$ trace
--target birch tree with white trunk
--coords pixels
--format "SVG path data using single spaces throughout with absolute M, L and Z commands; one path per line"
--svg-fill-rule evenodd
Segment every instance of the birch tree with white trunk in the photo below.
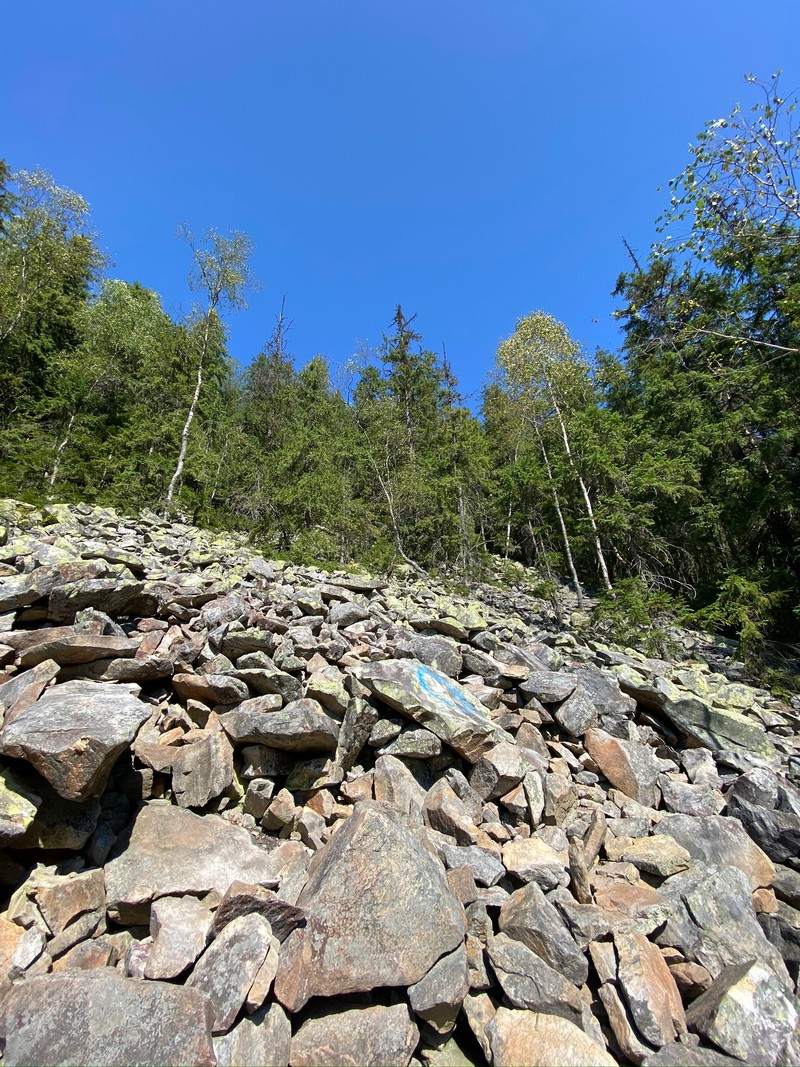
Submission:
M 541 449 L 561 528 L 568 564 L 578 587 L 573 555 L 553 474 L 553 455 L 549 452 L 542 429 L 547 421 L 552 420 L 563 445 L 563 455 L 569 470 L 579 489 L 591 533 L 600 576 L 605 589 L 612 592 L 612 585 L 590 491 L 574 446 L 570 427 L 581 391 L 589 384 L 588 366 L 580 356 L 580 347 L 570 336 L 565 326 L 544 312 L 538 311 L 519 319 L 513 335 L 502 342 L 497 351 L 497 365 L 508 393 L 518 405 L 521 418 L 533 427 Z
M 187 227 L 183 226 L 178 232 L 192 250 L 192 263 L 189 278 L 190 290 L 204 294 L 204 304 L 196 310 L 193 323 L 187 334 L 193 347 L 196 364 L 195 385 L 182 431 L 176 466 L 168 487 L 164 504 L 165 515 L 172 510 L 174 497 L 184 469 L 192 425 L 202 393 L 205 369 L 215 337 L 219 330 L 222 312 L 239 310 L 247 307 L 246 295 L 256 284 L 248 265 L 254 248 L 249 237 L 238 230 L 226 236 L 211 228 L 199 241 Z

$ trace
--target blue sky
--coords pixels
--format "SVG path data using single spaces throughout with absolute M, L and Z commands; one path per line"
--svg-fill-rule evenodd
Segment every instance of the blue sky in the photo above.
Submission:
M 9 4 L 2 15 L 5 43 L 0 75 L 0 152 L 14 169 L 40 166 L 88 198 L 102 246 L 114 260 L 109 274 L 155 288 L 173 315 L 189 309 L 187 249 L 173 236 L 177 225 L 245 230 L 256 244 L 253 268 L 263 283 L 246 310 L 229 319 L 230 352 L 244 364 L 257 353 L 270 333 L 282 294 L 287 294 L 291 349 L 300 364 L 320 352 L 339 366 L 362 344 L 378 345 L 398 302 L 414 313 L 428 347 L 446 353 L 473 405 L 499 342 L 529 310 L 542 309 L 562 320 L 588 350 L 618 345 L 611 290 L 627 259 L 621 239 L 646 253 L 667 194 L 657 190 L 685 166 L 688 146 L 706 120 L 728 114 L 736 101 L 749 99 L 744 72 L 765 78 L 781 66 L 785 91 L 800 85 L 800 5 L 794 0 L 609 1 L 471 0 L 206 0 L 41 0 L 35 5 Z

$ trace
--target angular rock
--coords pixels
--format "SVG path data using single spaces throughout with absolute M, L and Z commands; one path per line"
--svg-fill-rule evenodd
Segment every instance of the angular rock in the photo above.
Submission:
M 172 784 L 177 804 L 182 807 L 203 807 L 231 786 L 234 774 L 232 746 L 223 731 L 208 732 L 201 740 L 182 746 L 172 760 Z
M 513 893 L 501 907 L 499 921 L 500 930 L 524 944 L 575 985 L 584 985 L 588 976 L 588 962 L 555 908 L 546 897 L 538 885 L 532 883 Z
M 375 800 L 386 803 L 400 813 L 409 815 L 421 822 L 423 806 L 426 801 L 426 793 L 405 765 L 398 758 L 388 755 L 378 757 L 375 762 L 373 786 Z
M 734 795 L 728 799 L 728 814 L 739 820 L 750 838 L 776 863 L 784 863 L 800 856 L 800 816 L 793 812 L 777 810 L 757 805 L 740 796 Z
M 586 750 L 608 780 L 625 794 L 646 807 L 655 807 L 657 803 L 657 783 L 661 765 L 650 746 L 636 742 L 622 740 L 599 729 L 591 729 L 586 732 L 584 743 Z
M 503 861 L 508 871 L 526 884 L 534 882 L 546 892 L 560 885 L 569 885 L 569 874 L 566 866 L 557 852 L 543 841 L 536 838 L 511 840 L 503 846 Z
M 5 718 L 10 721 L 19 712 L 31 706 L 49 683 L 59 672 L 60 666 L 52 660 L 46 660 L 35 667 L 27 671 L 16 674 L 0 686 L 0 726 Z
M 47 660 L 52 660 L 61 665 L 71 665 L 89 663 L 104 658 L 133 657 L 139 649 L 139 642 L 128 638 L 110 635 L 97 635 L 77 632 L 48 637 L 48 630 L 41 630 L 41 641 L 27 647 L 20 653 L 19 662 L 21 667 L 30 667 L 35 666 Z
M 788 1039 L 795 1033 L 799 1019 L 797 1001 L 787 993 L 770 970 L 757 960 L 724 969 L 709 990 L 694 1001 L 686 1016 L 689 1027 L 728 1053 L 748 1063 L 771 1065 L 786 1063 L 785 1050 Z
M 335 758 L 336 763 L 345 770 L 351 769 L 371 735 L 378 720 L 378 711 L 363 699 L 356 697 L 349 701 L 340 729 Z
M 616 1062 L 605 1049 L 590 1038 L 577 1026 L 568 1020 L 559 1016 L 501 1007 L 485 1028 L 491 1047 L 494 1067 L 519 1067 L 524 1064 L 534 1064 L 538 1067 L 616 1067 Z
M 448 677 L 416 660 L 385 660 L 366 664 L 356 671 L 359 680 L 373 693 L 387 704 L 426 728 L 448 744 L 464 758 L 474 763 L 481 754 L 500 741 L 509 740 L 508 736 L 492 722 L 485 707 L 462 686 Z
M 617 976 L 619 984 L 638 1031 L 647 1042 L 657 1048 L 686 1033 L 686 1022 L 679 991 L 659 949 L 642 935 L 635 932 L 614 932 L 614 943 L 617 954 Z
M 273 933 L 280 942 L 284 941 L 294 929 L 304 923 L 306 917 L 303 910 L 283 900 L 270 890 L 262 886 L 236 880 L 228 887 L 214 915 L 213 930 L 215 935 L 234 919 L 240 916 L 253 913 L 261 915 L 269 921 Z
M 426 795 L 423 807 L 423 814 L 426 824 L 443 834 L 453 837 L 461 845 L 472 845 L 478 841 L 478 830 L 463 803 L 444 779 L 440 779 L 431 788 Z
M 571 694 L 553 711 L 553 715 L 558 723 L 566 732 L 575 737 L 583 737 L 587 730 L 595 726 L 598 720 L 598 711 L 590 693 L 584 688 L 582 684 L 578 683 Z
M 292 1039 L 290 1061 L 293 1067 L 318 1067 L 322 1064 L 335 1064 L 341 1067 L 361 1067 L 366 1064 L 384 1067 L 407 1067 L 419 1039 L 419 1032 L 406 1005 L 401 1003 L 391 1006 L 356 1007 L 317 1013 L 303 1023 Z
M 285 842 L 271 852 L 264 851 L 255 845 L 247 831 L 235 826 L 215 815 L 200 816 L 161 801 L 152 801 L 140 811 L 127 838 L 120 841 L 118 854 L 107 863 L 105 869 L 107 902 L 112 919 L 128 923 L 149 922 L 150 902 L 160 897 L 190 894 L 200 896 L 214 889 L 222 895 L 235 880 L 276 886 L 281 867 L 298 851 L 305 853 L 305 848 L 294 842 Z
M 671 914 L 665 928 L 654 935 L 654 941 L 661 946 L 678 948 L 687 960 L 701 964 L 715 979 L 728 966 L 758 959 L 767 964 L 782 984 L 791 985 L 782 957 L 766 938 L 753 909 L 751 888 L 744 873 L 735 866 L 715 866 L 696 862 L 685 874 L 678 874 L 666 880 L 658 891 L 671 907 Z
M 31 978 L 14 988 L 0 1004 L 0 1039 L 5 1043 L 4 1062 L 9 1067 L 34 1064 L 64 1064 L 153 1065 L 213 1065 L 215 1061 L 211 1038 L 212 1003 L 199 991 L 159 982 L 142 982 L 124 978 L 108 967 L 93 971 L 71 971 Z
M 622 851 L 621 858 L 623 862 L 632 863 L 637 869 L 659 877 L 667 877 L 685 870 L 690 866 L 692 857 L 688 850 L 679 845 L 667 832 L 652 836 L 635 839 L 630 845 L 626 845 Z
M 692 784 L 676 781 L 662 774 L 659 779 L 659 787 L 661 791 L 664 807 L 671 812 L 693 815 L 717 815 L 724 807 L 726 802 L 724 797 L 720 791 L 704 784 Z
M 526 680 L 520 683 L 518 689 L 528 698 L 534 697 L 546 704 L 555 703 L 566 700 L 575 689 L 578 681 L 577 675 L 564 672 L 541 670 L 532 671 Z
M 173 676 L 172 683 L 179 696 L 186 700 L 197 700 L 210 705 L 238 703 L 247 700 L 250 694 L 247 685 L 239 679 L 230 675 L 220 674 L 198 674 L 178 673 Z
M 439 1034 L 449 1034 L 454 1027 L 464 999 L 470 987 L 467 962 L 467 952 L 462 944 L 457 949 L 445 956 L 436 963 L 421 981 L 410 987 L 408 991 L 409 999 L 413 1011 Z
M 715 708 L 693 696 L 677 700 L 665 699 L 661 709 L 676 727 L 693 741 L 714 751 L 729 750 L 750 755 L 769 761 L 775 758 L 775 749 L 763 730 L 759 729 L 745 716 L 736 712 Z
M 61 876 L 42 873 L 36 877 L 35 899 L 44 919 L 53 935 L 58 935 L 77 918 L 85 913 L 101 911 L 105 906 L 104 877 L 101 869 L 82 872 L 75 872 Z
M 215 940 L 200 958 L 186 982 L 186 987 L 200 990 L 208 996 L 213 1006 L 212 1032 L 219 1033 L 230 1029 L 269 950 L 272 933 L 269 922 L 259 914 L 247 914 L 234 919 L 224 927 Z
M 430 759 L 440 755 L 442 748 L 442 744 L 439 738 L 428 730 L 421 728 L 403 730 L 398 737 L 386 747 L 380 750 L 380 754 L 412 759 Z
M 457 947 L 465 933 L 463 909 L 449 886 L 444 869 L 427 844 L 423 830 L 411 830 L 394 811 L 379 804 L 365 801 L 357 804 L 354 812 L 310 863 L 308 879 L 296 903 L 308 913 L 307 925 L 294 931 L 284 943 L 275 988 L 276 997 L 291 1011 L 297 1011 L 312 995 L 333 995 L 368 990 L 382 986 L 407 986 L 418 982 L 441 956 Z
M 217 1060 L 217 1067 L 252 1067 L 257 1064 L 263 1067 L 288 1067 L 292 1037 L 290 1022 L 280 1005 L 273 1003 L 260 1009 L 249 1018 L 243 1018 L 226 1034 L 213 1037 L 213 1045 Z
M 520 783 L 529 772 L 547 770 L 547 762 L 536 753 L 507 742 L 501 742 L 487 751 L 477 760 L 470 776 L 470 785 L 482 800 L 491 800 L 504 795 Z
M 514 1007 L 563 1017 L 574 1021 L 580 1018 L 582 1002 L 577 988 L 523 943 L 510 937 L 503 932 L 489 939 L 487 946 L 487 954 L 493 970 L 505 995 Z
M 144 967 L 144 976 L 149 979 L 175 979 L 193 964 L 205 949 L 210 936 L 213 916 L 209 909 L 192 896 L 178 897 L 164 897 L 154 902 L 151 909 L 150 932 L 153 942 Z
M 695 859 L 709 863 L 726 864 L 738 867 L 747 877 L 752 889 L 770 885 L 775 875 L 775 867 L 771 860 L 749 837 L 739 821 L 733 818 L 720 816 L 707 816 L 697 817 L 680 814 L 670 814 L 664 816 L 654 829 L 654 834 L 668 834 Z
M 65 800 L 82 801 L 101 792 L 118 757 L 130 744 L 139 728 L 150 715 L 150 706 L 137 698 L 139 686 L 127 684 L 109 686 L 88 682 L 75 681 L 64 683 L 46 691 L 34 704 L 17 713 L 11 722 L 6 722 L 0 734 L 0 751 L 9 756 L 28 760 Z
M 339 735 L 339 726 L 322 708 L 315 700 L 301 699 L 287 704 L 282 710 L 276 711 L 251 710 L 244 705 L 219 717 L 223 728 L 235 744 L 255 743 L 286 751 L 323 752 L 335 752 Z

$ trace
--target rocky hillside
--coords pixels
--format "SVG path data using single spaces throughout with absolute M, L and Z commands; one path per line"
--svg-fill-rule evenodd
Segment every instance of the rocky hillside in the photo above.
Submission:
M 792 708 L 693 659 L 671 664 L 553 630 L 541 606 L 486 589 L 475 602 L 417 582 L 387 581 L 266 561 L 233 535 L 217 536 L 146 513 L 135 519 L 83 506 L 35 509 L 6 500 L 0 541 L 0 867 L 0 1028 L 5 1064 L 433 1065 L 608 1064 L 682 1065 L 800 1063 L 797 987 L 800 956 L 800 720 Z

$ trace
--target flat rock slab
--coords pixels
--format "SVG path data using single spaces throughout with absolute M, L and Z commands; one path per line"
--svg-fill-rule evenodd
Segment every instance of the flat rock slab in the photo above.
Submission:
M 209 939 L 213 917 L 211 911 L 192 896 L 161 898 L 153 903 L 151 910 L 150 930 L 153 941 L 144 969 L 144 976 L 149 979 L 173 979 L 180 975 L 192 965 L 204 950 Z
M 71 665 L 89 663 L 99 659 L 134 656 L 139 649 L 139 642 L 126 637 L 73 633 L 69 635 L 45 636 L 49 632 L 44 629 L 42 640 L 26 648 L 20 655 L 20 665 L 24 667 L 35 666 L 49 658 L 61 665 Z
M 668 814 L 663 817 L 654 829 L 654 835 L 667 834 L 688 852 L 693 859 L 738 867 L 746 876 L 753 890 L 770 885 L 775 875 L 775 867 L 771 860 L 748 835 L 738 819 L 716 815 L 706 816 L 693 816 L 681 814 Z
M 562 1017 L 530 1011 L 500 1008 L 485 1028 L 490 1041 L 494 1067 L 519 1067 L 524 1064 L 534 1064 L 538 1067 L 616 1067 L 616 1062 L 603 1047 L 594 1041 L 575 1025 Z
M 362 666 L 355 672 L 362 683 L 382 701 L 428 729 L 473 764 L 482 753 L 501 741 L 511 741 L 510 737 L 492 722 L 486 709 L 468 689 L 435 669 L 414 659 L 379 661 Z
M 59 672 L 59 666 L 54 660 L 45 660 L 32 669 L 16 674 L 0 686 L 0 726 L 5 718 L 10 722 L 12 717 L 35 702 L 48 684 Z
M 290 1061 L 293 1067 L 317 1067 L 324 1064 L 357 1067 L 368 1064 L 372 1067 L 407 1067 L 419 1038 L 419 1032 L 405 1004 L 397 1004 L 389 1007 L 378 1006 L 340 1010 L 318 1015 L 305 1021 L 292 1039 Z
M 773 760 L 776 756 L 776 751 L 764 731 L 755 726 L 747 717 L 737 712 L 713 708 L 700 699 L 691 697 L 678 700 L 665 700 L 661 709 L 679 730 L 698 743 L 714 751 L 729 750 L 751 754 L 766 760 Z
M 111 917 L 126 922 L 149 922 L 150 903 L 161 896 L 202 895 L 214 889 L 223 895 L 234 880 L 276 886 L 280 868 L 296 852 L 307 851 L 299 843 L 285 842 L 269 853 L 256 846 L 247 831 L 211 814 L 200 816 L 162 801 L 155 801 L 146 805 L 137 816 L 128 840 L 122 842 L 122 851 L 107 863 L 105 869 L 107 901 Z
M 96 971 L 76 971 L 30 978 L 13 989 L 0 1005 L 0 1034 L 5 1040 L 4 1065 L 70 1065 L 103 1064 L 123 1067 L 153 1065 L 214 1065 L 215 1061 L 211 1037 L 212 1004 L 202 992 L 164 983 L 126 979 L 107 967 Z
M 137 697 L 140 688 L 134 684 L 104 685 L 83 681 L 72 681 L 50 688 L 34 703 L 14 716 L 0 731 L 0 751 L 6 755 L 28 760 L 65 800 L 82 801 L 101 792 L 116 759 L 130 745 L 138 730 L 150 715 L 152 708 Z
M 296 903 L 308 913 L 307 925 L 292 932 L 283 945 L 274 993 L 289 1011 L 298 1011 L 311 996 L 344 994 L 386 986 L 408 986 L 420 981 L 440 957 L 456 948 L 465 935 L 463 908 L 451 889 L 442 865 L 429 846 L 423 830 L 411 829 L 395 811 L 379 803 L 363 801 L 310 864 L 308 879 Z

